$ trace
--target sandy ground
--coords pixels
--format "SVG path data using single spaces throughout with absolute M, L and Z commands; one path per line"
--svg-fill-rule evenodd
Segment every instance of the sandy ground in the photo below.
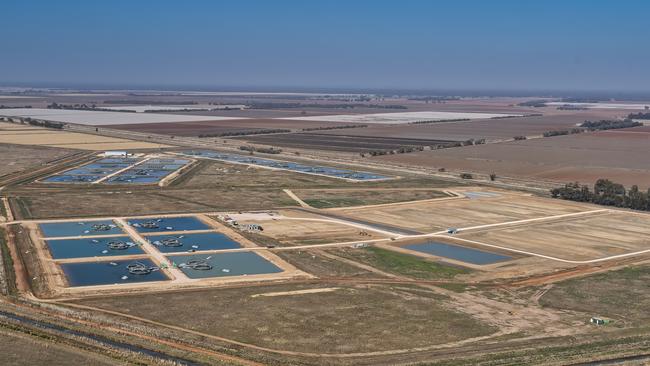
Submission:
M 8 143 L 22 145 L 32 145 L 87 150 L 137 149 L 169 147 L 165 145 L 102 136 L 85 134 L 41 128 L 33 128 L 17 133 L 16 129 L 9 128 L 5 130 L 0 129 L 0 143 Z M 0 123 L 1 129 L 10 123 Z
M 529 250 L 544 254 L 575 260 L 587 260 L 648 249 L 650 245 L 650 214 L 639 214 L 617 211 L 608 211 L 602 214 L 571 218 L 548 222 L 532 223 L 527 225 L 492 229 L 464 234 L 460 233 L 458 237 L 525 250 Z
M 483 224 L 487 224 L 554 215 L 588 210 L 582 205 L 564 201 L 539 198 L 517 193 L 513 193 L 497 190 L 489 190 L 488 193 L 496 195 L 476 198 L 437 200 L 389 205 L 376 207 L 340 209 L 336 212 L 345 216 L 427 232 L 442 230 L 452 227 L 463 227 Z M 471 194 L 482 191 L 481 189 L 465 188 L 456 190 L 462 194 Z

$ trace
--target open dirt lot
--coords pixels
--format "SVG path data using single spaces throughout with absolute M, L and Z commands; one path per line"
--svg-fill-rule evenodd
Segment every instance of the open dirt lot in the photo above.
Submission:
M 240 341 L 277 349 L 324 353 L 343 353 L 377 351 L 417 347 L 460 340 L 492 333 L 495 329 L 467 315 L 454 311 L 450 304 L 446 304 L 445 297 L 423 290 L 415 290 L 409 287 L 367 286 L 333 286 L 325 284 L 319 287 L 340 287 L 337 291 L 279 296 L 253 296 L 265 293 L 311 289 L 313 285 L 285 285 L 211 290 L 165 294 L 139 295 L 80 301 L 84 304 L 110 309 L 146 318 Z
M 546 222 L 538 222 L 520 226 L 493 228 L 465 234 L 461 232 L 458 236 L 465 239 L 543 254 L 569 260 L 589 260 L 643 250 L 650 248 L 650 215 L 620 211 L 607 211 L 607 212 Z
M 283 245 L 303 245 L 353 241 L 385 238 L 386 236 L 375 232 L 362 230 L 354 227 L 332 222 L 314 221 L 294 219 L 280 219 L 276 220 L 239 220 L 239 224 L 257 224 L 263 227 L 264 230 L 257 235 L 269 237 L 277 241 Z
M 438 201 L 418 202 L 389 206 L 341 209 L 337 213 L 350 217 L 412 229 L 423 232 L 430 232 L 442 230 L 453 226 L 457 228 L 549 216 L 591 210 L 583 205 L 569 202 L 500 191 L 489 191 L 496 193 L 497 196 L 472 199 L 459 199 Z M 463 192 L 471 192 L 471 189 Z
M 130 149 L 140 149 L 170 147 L 165 145 L 108 137 L 42 128 L 29 128 L 25 129 L 19 133 L 17 128 L 10 128 L 2 129 L 11 123 L 0 123 L 0 143 L 11 144 L 37 146 L 43 146 L 87 150 L 108 150 L 115 149 L 119 150 Z
M 633 128 L 622 131 L 614 130 L 503 143 L 482 145 L 377 157 L 371 159 L 405 165 L 442 167 L 453 170 L 464 170 L 504 176 L 546 180 L 561 183 L 577 181 L 587 184 L 592 184 L 599 178 L 608 178 L 619 183 L 629 186 L 636 184 L 643 189 L 650 187 L 650 169 L 647 164 L 647 158 L 650 151 L 650 132 Z
M 6 144 L 0 144 L 0 176 L 23 170 L 30 167 L 36 167 L 72 154 L 75 151 L 67 149 L 33 146 Z

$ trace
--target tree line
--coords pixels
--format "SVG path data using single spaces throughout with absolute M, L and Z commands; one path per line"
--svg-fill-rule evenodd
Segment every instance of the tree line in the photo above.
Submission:
M 580 202 L 587 202 L 601 205 L 612 206 L 637 210 L 650 211 L 650 188 L 646 192 L 639 190 L 638 186 L 634 185 L 628 190 L 621 184 L 602 178 L 597 180 L 592 191 L 588 185 L 580 185 L 578 182 L 566 184 L 564 187 L 551 189 L 550 193 L 553 198 L 557 198 Z
M 615 129 L 626 128 L 642 126 L 644 123 L 634 121 L 628 118 L 623 120 L 610 120 L 590 121 L 586 121 L 581 124 L 580 127 L 585 128 L 591 131 Z
M 637 113 L 631 113 L 628 115 L 628 119 L 650 119 L 650 112 L 645 112 L 647 113 L 641 112 Z

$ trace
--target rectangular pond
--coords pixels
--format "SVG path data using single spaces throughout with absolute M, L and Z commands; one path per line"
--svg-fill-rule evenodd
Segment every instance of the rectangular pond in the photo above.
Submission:
M 201 278 L 220 277 L 280 273 L 282 270 L 269 261 L 254 252 L 231 252 L 229 253 L 224 253 L 205 255 L 184 255 L 168 256 L 168 258 L 190 278 Z M 200 265 L 206 264 L 209 266 L 201 269 Z M 198 262 L 199 266 L 195 266 Z
M 127 255 L 144 254 L 144 251 L 127 236 L 118 236 L 120 237 L 100 238 L 87 238 L 71 239 L 45 240 L 51 254 L 54 259 L 80 258 L 86 257 L 105 256 L 120 256 Z
M 133 227 L 140 233 L 149 233 L 171 231 L 181 231 L 204 230 L 211 230 L 212 228 L 197 218 L 192 216 L 187 217 L 172 217 L 158 218 L 136 219 L 130 219 L 126 222 Z
M 95 221 L 61 222 L 41 223 L 38 225 L 45 238 L 46 237 L 56 237 L 79 236 L 107 235 L 118 234 L 124 234 L 122 230 L 111 220 L 97 220 Z
M 43 180 L 44 182 L 55 183 L 92 183 L 104 177 L 100 175 L 54 175 Z
M 338 178 L 360 181 L 368 181 L 390 179 L 390 177 L 367 172 L 348 170 L 324 166 L 308 165 L 292 162 L 268 159 L 228 153 L 222 153 L 211 151 L 202 150 L 200 151 L 186 151 L 182 154 L 199 158 L 205 158 L 224 161 L 234 163 L 253 165 L 286 170 L 302 173 L 315 174 Z
M 157 183 L 165 177 L 189 163 L 191 161 L 186 159 L 164 158 L 154 158 L 144 162 L 110 178 L 105 182 L 108 184 L 144 184 Z
M 81 286 L 106 285 L 112 284 L 133 283 L 157 281 L 164 281 L 169 279 L 162 271 L 158 270 L 154 263 L 148 259 L 140 259 L 136 260 L 124 260 L 93 262 L 59 264 L 64 273 L 68 281 L 69 285 L 74 287 Z M 144 269 L 138 274 L 134 274 L 129 270 L 129 266 L 134 266 Z
M 176 235 L 152 235 L 144 237 L 160 251 L 164 253 L 174 253 L 192 251 L 230 249 L 240 248 L 242 246 L 239 243 L 222 233 L 210 232 L 203 233 Z
M 49 177 L 43 180 L 44 182 L 57 183 L 90 183 L 95 182 L 109 175 L 126 168 L 142 160 L 139 158 L 104 158 L 83 165 L 78 167 L 69 169 Z
M 470 248 L 449 244 L 434 242 L 428 242 L 421 244 L 415 244 L 403 246 L 404 248 L 441 257 L 448 258 L 477 265 L 483 265 L 495 263 L 512 259 L 512 257 L 507 256 Z

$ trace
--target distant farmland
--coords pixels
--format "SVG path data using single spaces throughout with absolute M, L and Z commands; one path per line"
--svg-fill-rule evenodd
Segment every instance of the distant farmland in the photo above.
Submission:
M 643 127 L 620 130 L 614 130 L 563 136 L 464 147 L 431 151 L 415 152 L 410 154 L 390 155 L 371 158 L 396 163 L 439 168 L 443 167 L 449 170 L 465 170 L 488 174 L 493 173 L 504 176 L 546 180 L 562 183 L 578 181 L 587 184 L 593 184 L 597 178 L 607 178 L 629 186 L 635 184 L 644 189 L 650 187 L 650 172 L 647 149 L 650 144 L 650 133 Z
M 445 140 L 372 137 L 341 134 L 343 135 L 333 135 L 317 133 L 300 133 L 296 134 L 280 134 L 237 137 L 240 139 L 256 143 L 264 144 L 283 147 L 335 151 L 352 152 L 366 152 L 376 150 L 393 150 L 408 146 L 432 146 L 443 145 L 455 141 Z M 365 129 L 364 128 L 352 130 L 356 131 Z M 351 130 L 349 129 L 341 129 L 340 131 Z

